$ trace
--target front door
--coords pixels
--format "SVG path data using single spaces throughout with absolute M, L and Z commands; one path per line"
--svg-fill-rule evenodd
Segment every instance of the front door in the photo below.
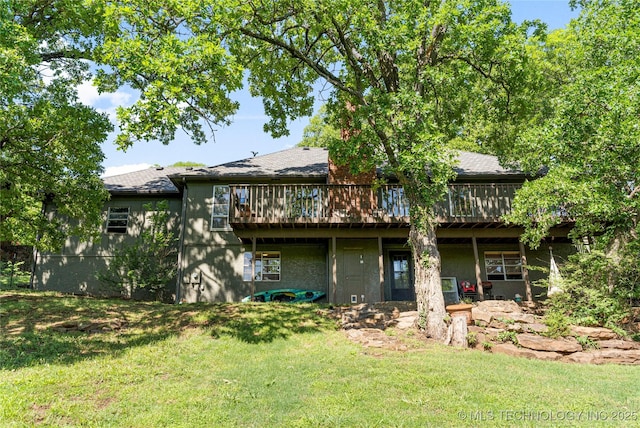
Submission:
M 415 301 L 416 299 L 413 281 L 413 276 L 411 266 L 411 253 L 407 252 L 390 252 L 391 270 L 391 301 Z
M 365 299 L 364 253 L 362 249 L 345 249 L 344 254 L 344 287 L 342 301 L 341 303 L 362 303 Z

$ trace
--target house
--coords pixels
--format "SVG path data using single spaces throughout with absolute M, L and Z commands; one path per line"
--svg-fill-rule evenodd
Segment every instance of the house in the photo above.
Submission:
M 170 286 L 176 301 L 185 302 L 239 301 L 250 293 L 281 288 L 301 288 L 326 292 L 326 301 L 334 303 L 355 303 L 415 299 L 411 253 L 407 243 L 409 228 L 408 208 L 402 188 L 391 181 L 384 185 L 371 186 L 376 171 L 354 178 L 346 168 L 331 163 L 326 148 L 295 148 L 210 167 L 178 168 L 154 168 L 104 179 L 112 199 L 105 205 L 104 226 L 100 240 L 85 244 L 71 237 L 59 254 L 39 254 L 36 264 L 35 288 L 78 293 L 99 294 L 104 291 L 95 273 L 106 268 L 114 249 L 136 238 L 145 221 L 144 203 L 168 200 L 178 236 L 178 276 Z M 462 284 L 487 298 L 513 299 L 522 296 L 542 294 L 545 290 L 534 285 L 545 273 L 526 268 L 531 265 L 549 267 L 549 245 L 553 245 L 554 256 L 562 258 L 575 250 L 566 236 L 572 224 L 564 223 L 553 229 L 548 239 L 536 250 L 526 248 L 519 240 L 522 230 L 501 220 L 501 216 L 509 211 L 515 193 L 527 177 L 522 172 L 503 168 L 494 156 L 460 152 L 456 182 L 450 183 L 447 196 L 436 208 L 439 224 L 437 234 L 442 263 L 443 290 L 448 301 L 456 300 L 458 286 Z

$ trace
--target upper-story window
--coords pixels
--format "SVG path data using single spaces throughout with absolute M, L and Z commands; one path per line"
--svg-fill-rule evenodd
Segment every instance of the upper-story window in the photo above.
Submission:
M 128 222 L 129 216 L 129 207 L 109 207 L 107 218 L 107 233 L 127 233 Z
M 523 279 L 522 264 L 522 259 L 519 252 L 485 252 L 485 262 L 487 277 L 488 280 L 519 280 Z
M 378 207 L 383 210 L 384 214 L 395 217 L 409 216 L 410 210 L 409 204 L 403 188 L 399 186 L 384 186 L 380 188 L 378 195 Z
M 213 202 L 212 207 L 211 230 L 229 229 L 229 213 L 230 193 L 229 186 L 217 186 L 213 186 Z

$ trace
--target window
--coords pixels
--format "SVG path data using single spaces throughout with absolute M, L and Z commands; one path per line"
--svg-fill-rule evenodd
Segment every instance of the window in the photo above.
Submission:
M 229 219 L 228 221 L 229 212 L 230 192 L 228 186 L 213 186 L 213 200 L 211 224 L 211 230 L 220 229 L 229 229 Z
M 485 252 L 485 262 L 487 278 L 489 280 L 516 280 L 523 279 L 522 266 L 522 260 L 519 252 Z
M 378 195 L 378 207 L 383 210 L 384 213 L 390 216 L 396 217 L 405 216 L 409 216 L 409 205 L 404 193 L 404 189 L 401 187 L 386 186 L 381 188 Z
M 255 271 L 255 281 L 280 281 L 280 271 L 281 261 L 279 252 L 256 252 Z M 252 252 L 244 252 L 243 281 L 251 281 L 251 268 Z
M 127 233 L 128 220 L 129 216 L 129 207 L 109 207 L 107 219 L 107 233 Z

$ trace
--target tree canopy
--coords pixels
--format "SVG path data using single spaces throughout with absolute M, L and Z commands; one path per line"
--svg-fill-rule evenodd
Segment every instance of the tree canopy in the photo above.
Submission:
M 103 156 L 99 144 L 113 127 L 105 115 L 79 103 L 75 87 L 88 77 L 88 65 L 83 59 L 82 53 L 98 28 L 92 16 L 101 16 L 93 7 L 86 9 L 72 1 L 62 2 L 2 1 L 0 8 L 0 148 L 0 241 L 9 241 L 22 244 L 34 244 L 39 237 L 41 248 L 58 248 L 66 235 L 86 236 L 95 231 L 103 204 L 107 194 L 99 177 Z M 45 218 L 40 211 L 44 202 L 54 204 L 59 215 L 54 218 Z
M 518 196 L 511 220 L 528 226 L 527 238 L 534 243 L 538 243 L 550 227 L 564 220 L 561 215 L 567 215 L 576 221 L 575 237 L 588 236 L 605 232 L 629 234 L 636 240 L 640 209 L 639 194 L 640 172 L 640 129 L 637 121 L 640 116 L 640 58 L 637 54 L 640 48 L 640 12 L 635 1 L 582 1 L 582 14 L 565 29 L 557 31 L 548 37 L 544 46 L 544 70 L 540 84 L 545 86 L 547 96 L 539 99 L 539 115 L 530 128 L 522 132 L 506 152 L 508 158 L 530 171 L 547 169 L 546 175 L 540 179 L 527 183 Z
M 139 92 L 138 102 L 118 110 L 118 145 L 124 149 L 139 140 L 159 140 L 168 144 L 179 127 L 189 133 L 197 144 L 204 141 L 217 124 L 228 123 L 238 106 L 229 96 L 247 80 L 251 94 L 262 98 L 269 119 L 264 128 L 275 137 L 287 134 L 287 121 L 312 114 L 316 84 L 324 84 L 328 123 L 337 129 L 349 129 L 349 139 L 330 138 L 330 155 L 338 162 L 348 163 L 355 172 L 384 164 L 399 180 L 411 205 L 411 243 L 415 260 L 417 297 L 421 320 L 430 335 L 440 338 L 444 335 L 444 307 L 439 278 L 440 260 L 436 242 L 433 207 L 454 175 L 456 142 L 464 141 L 483 147 L 515 140 L 531 112 L 533 58 L 529 39 L 538 32 L 527 23 L 519 26 L 512 21 L 508 5 L 497 0 L 475 0 L 426 2 L 415 0 L 379 1 L 368 0 L 266 1 L 240 0 L 126 0 L 122 1 L 88 0 L 79 4 L 72 0 L 4 0 L 2 40 L 3 58 L 16 57 L 11 66 L 3 66 L 4 110 L 26 108 L 31 113 L 28 100 L 19 98 L 28 82 L 46 92 L 61 87 L 65 105 L 75 106 L 103 126 L 91 127 L 93 134 L 73 133 L 95 143 L 109 127 L 105 119 L 92 110 L 82 110 L 74 103 L 73 83 L 87 77 L 87 59 L 96 68 L 94 81 L 100 91 L 112 91 L 126 85 Z M 46 85 L 36 67 L 47 64 L 57 80 L 76 79 L 65 85 Z M 14 155 L 6 144 L 2 150 L 3 161 Z M 72 147 L 93 147 L 89 141 L 80 141 Z M 22 75 L 21 83 L 12 82 L 8 76 Z M 72 115 L 87 124 L 87 116 Z M 53 198 L 65 192 L 57 188 Z

